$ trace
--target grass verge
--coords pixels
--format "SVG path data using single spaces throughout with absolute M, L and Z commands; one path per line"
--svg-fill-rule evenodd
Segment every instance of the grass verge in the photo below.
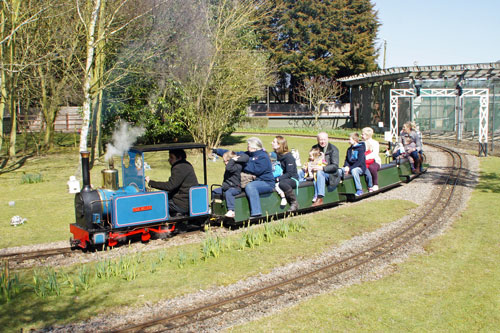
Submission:
M 395 266 L 397 272 L 377 281 L 368 282 L 323 295 L 301 303 L 276 315 L 233 329 L 234 332 L 343 331 L 392 331 L 396 332 L 409 331 L 427 332 L 432 331 L 475 331 L 498 332 L 500 325 L 500 264 L 500 242 L 498 236 L 500 232 L 500 220 L 497 205 L 491 203 L 500 202 L 500 173 L 498 169 L 500 159 L 495 157 L 481 158 L 481 175 L 480 182 L 473 194 L 466 210 L 445 234 L 433 240 L 428 244 L 424 255 L 417 255 L 405 263 Z
M 222 241 L 225 248 L 215 259 L 214 256 L 203 257 L 203 247 L 207 242 L 171 248 L 156 253 L 138 254 L 108 262 L 104 261 L 62 269 L 56 268 L 18 273 L 19 289 L 8 300 L 4 297 L 0 302 L 0 325 L 4 331 L 37 328 L 89 318 L 99 314 L 119 311 L 120 307 L 141 305 L 218 285 L 230 284 L 250 276 L 268 272 L 277 266 L 319 254 L 329 248 L 364 232 L 372 231 L 384 224 L 407 214 L 416 205 L 410 202 L 399 201 L 362 202 L 353 209 L 349 207 L 342 207 L 309 215 L 297 217 L 307 229 L 297 232 L 288 232 L 284 238 L 276 233 L 267 242 L 263 234 L 259 246 L 240 245 L 246 231 L 232 235 Z M 360 211 L 370 211 L 374 214 L 359 214 Z M 264 235 L 267 225 L 259 227 Z M 391 217 L 383 213 L 391 210 Z

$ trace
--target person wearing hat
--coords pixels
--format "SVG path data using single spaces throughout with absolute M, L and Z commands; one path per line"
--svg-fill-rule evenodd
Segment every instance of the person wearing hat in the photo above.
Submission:
M 169 151 L 169 158 L 168 160 L 171 165 L 171 176 L 167 182 L 163 182 L 150 180 L 149 176 L 145 177 L 146 182 L 149 187 L 169 192 L 169 216 L 182 215 L 187 215 L 189 211 L 189 191 L 192 186 L 198 186 L 199 184 L 193 167 L 186 159 L 186 152 L 182 149 L 174 149 Z

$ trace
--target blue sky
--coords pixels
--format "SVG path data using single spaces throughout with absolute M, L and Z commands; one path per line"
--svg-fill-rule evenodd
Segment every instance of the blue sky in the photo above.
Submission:
M 382 24 L 379 29 L 377 44 L 380 48 L 379 65 L 383 68 L 383 41 L 387 40 L 386 59 L 385 68 L 405 66 L 413 66 L 459 64 L 496 62 L 500 60 L 500 0 L 381 0 L 371 0 L 378 12 L 379 20 Z

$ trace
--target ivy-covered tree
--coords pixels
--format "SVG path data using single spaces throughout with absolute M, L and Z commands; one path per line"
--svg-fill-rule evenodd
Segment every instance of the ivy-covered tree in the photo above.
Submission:
M 270 51 L 272 58 L 278 66 L 279 72 L 282 80 L 289 82 L 291 94 L 290 102 L 295 102 L 295 93 L 297 88 L 305 79 L 321 75 L 330 78 L 335 78 L 370 71 L 378 69 L 376 63 L 377 51 L 375 47 L 375 41 L 379 24 L 376 13 L 370 0 L 269 0 L 261 9 L 271 13 L 266 20 L 260 21 L 257 27 L 260 33 L 262 47 Z

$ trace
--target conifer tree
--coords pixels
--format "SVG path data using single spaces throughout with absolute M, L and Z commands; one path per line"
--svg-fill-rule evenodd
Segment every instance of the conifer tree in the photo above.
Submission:
M 265 10 L 270 11 L 271 15 L 257 27 L 260 33 L 262 47 L 270 51 L 273 59 L 278 66 L 280 77 L 290 83 L 291 96 L 290 101 L 295 102 L 294 92 L 304 79 L 319 76 L 334 78 L 375 70 L 377 66 L 375 62 L 377 51 L 375 47 L 375 40 L 379 24 L 376 13 L 370 0 L 268 0 Z

